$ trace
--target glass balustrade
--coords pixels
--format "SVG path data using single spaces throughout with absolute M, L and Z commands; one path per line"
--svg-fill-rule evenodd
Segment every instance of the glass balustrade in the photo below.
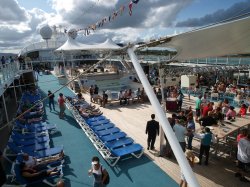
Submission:
M 1 65 L 0 66 L 0 88 L 3 88 L 6 84 L 10 82 L 10 80 L 13 80 L 15 76 L 23 71 L 29 71 L 33 69 L 32 65 L 33 64 L 28 62 L 24 63 L 20 63 L 17 61 L 9 63 L 8 63 Z

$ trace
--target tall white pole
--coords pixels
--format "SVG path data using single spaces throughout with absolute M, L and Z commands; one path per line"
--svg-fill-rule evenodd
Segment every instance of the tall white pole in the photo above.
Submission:
M 144 73 L 142 68 L 139 63 L 137 58 L 134 52 L 134 47 L 132 48 L 128 48 L 127 52 L 130 57 L 130 58 L 139 77 L 142 83 L 150 101 L 155 111 L 163 130 L 167 137 L 171 147 L 179 164 L 182 171 L 189 185 L 190 186 L 194 187 L 198 187 L 200 186 L 188 162 L 184 154 L 176 137 L 167 119 L 165 114 L 162 109 L 160 104 L 155 95 L 152 88 L 149 83 Z

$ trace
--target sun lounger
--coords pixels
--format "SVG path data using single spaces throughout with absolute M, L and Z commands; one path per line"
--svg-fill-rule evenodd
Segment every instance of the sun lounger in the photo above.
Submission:
M 94 117 L 86 119 L 82 118 L 77 110 L 72 110 L 73 107 L 71 103 L 68 103 L 67 107 L 71 110 L 74 117 L 90 140 L 106 161 L 112 166 L 113 166 L 123 157 L 127 155 L 132 155 L 139 159 L 143 153 L 143 147 L 138 144 L 134 143 L 133 139 L 127 137 L 126 133 L 120 131 L 114 124 L 110 122 L 110 120 L 105 118 L 104 116 Z
M 97 126 L 93 126 L 92 128 L 95 132 L 107 129 L 112 128 L 115 126 L 113 123 L 108 123 L 101 125 Z
M 32 145 L 37 143 L 38 144 L 42 143 L 46 143 L 50 141 L 49 137 L 39 137 L 32 139 L 20 139 L 14 136 L 12 136 L 11 135 L 10 140 L 14 142 L 18 145 L 21 146 L 21 145 L 23 146 Z
M 120 156 L 119 157 L 130 154 L 133 154 L 137 152 L 141 152 L 143 149 L 143 147 L 141 145 L 137 144 L 131 144 L 133 145 L 129 145 L 121 148 L 114 149 L 110 152 L 116 156 Z
M 7 145 L 4 150 L 3 156 L 10 162 L 12 162 L 10 158 L 11 157 L 16 157 L 17 155 L 18 154 L 23 151 L 30 150 L 39 151 L 43 149 L 46 149 L 50 147 L 49 144 L 49 142 L 41 143 L 34 143 L 31 145 L 23 145 L 17 144 L 14 142 L 9 141 Z
M 107 129 L 100 131 L 95 132 L 99 137 L 104 136 L 110 135 L 114 135 L 119 132 L 120 132 L 120 129 L 116 127 L 112 127 L 114 128 Z
M 114 149 L 125 146 L 132 144 L 134 142 L 132 138 L 126 137 L 118 140 L 117 140 L 109 142 L 106 142 L 105 145 L 106 147 L 112 150 L 113 149 Z
M 25 186 L 35 186 L 35 184 L 42 183 L 44 183 L 50 186 L 56 186 L 56 184 L 53 184 L 47 180 L 50 180 L 56 178 L 62 178 L 63 174 L 62 167 L 62 165 L 58 166 L 57 168 L 59 172 L 58 175 L 55 175 L 39 179 L 40 180 L 32 181 L 33 182 L 26 180 L 23 176 L 22 178 L 20 164 L 18 163 L 14 163 L 12 167 L 13 178 L 12 181 L 14 181 L 20 185 Z
M 15 123 L 15 125 L 14 129 L 17 130 L 22 130 L 26 132 L 37 132 L 50 131 L 50 132 L 53 131 L 53 132 L 58 131 L 56 125 L 54 124 L 47 124 L 46 126 L 46 123 L 44 124 L 40 122 L 40 123 L 31 124 L 25 125 L 23 125 L 19 123 Z
M 17 145 L 12 142 L 8 142 L 8 146 L 10 150 L 17 154 L 21 153 L 24 152 L 22 153 L 27 153 L 31 156 L 33 156 L 37 158 L 41 158 L 54 155 L 61 153 L 63 150 L 63 146 L 53 147 L 55 148 L 49 148 L 37 151 L 33 149 L 32 148 L 34 147 L 26 146 L 18 147 Z
M 56 160 L 52 159 L 54 160 L 46 161 L 47 165 L 42 164 L 41 166 L 47 168 L 55 167 L 63 164 L 64 162 L 64 161 L 63 157 L 58 157 L 58 159 Z M 16 162 L 21 163 L 23 162 L 23 154 L 18 154 L 16 158 Z M 41 168 L 40 165 L 39 163 L 39 168 Z M 51 158 L 49 157 L 44 157 L 47 158 Z M 34 157 L 34 158 L 38 159 L 35 157 Z M 45 158 L 40 158 L 43 159 Z
M 54 128 L 57 126 L 55 124 L 51 124 L 46 122 L 41 121 L 39 122 L 33 122 L 29 124 L 23 124 L 19 121 L 17 121 L 19 120 L 15 121 L 15 125 L 21 128 L 27 127 L 25 128 L 32 127 L 37 127 L 35 128 L 39 127 L 43 127 Z
M 100 139 L 104 142 L 108 142 L 120 139 L 126 137 L 126 133 L 122 132 L 118 132 L 120 133 L 117 133 L 105 136 L 100 137 Z
M 88 123 L 96 121 L 105 120 L 106 118 L 107 117 L 100 115 L 102 116 L 94 117 L 90 118 L 85 121 Z
M 49 139 L 49 137 L 48 133 L 21 133 L 17 131 L 12 131 L 11 137 L 15 137 L 14 138 L 22 140 L 23 139 L 34 139 L 48 137 Z
M 90 126 L 97 126 L 103 124 L 109 123 L 111 121 L 107 119 L 103 119 L 105 120 L 101 120 L 88 123 Z
M 125 146 L 120 148 L 114 149 L 111 150 L 112 156 L 108 157 L 105 158 L 111 166 L 114 166 L 121 158 L 122 157 L 126 156 L 131 154 L 132 155 L 136 157 L 136 158 L 140 158 L 142 156 L 143 152 L 143 147 L 139 144 L 130 144 L 132 145 Z
M 22 149 L 23 150 L 32 150 L 37 151 L 45 149 L 50 148 L 49 142 L 41 143 L 37 143 L 30 145 L 19 145 L 14 142 L 8 142 L 8 146 L 9 144 L 13 144 L 18 147 Z

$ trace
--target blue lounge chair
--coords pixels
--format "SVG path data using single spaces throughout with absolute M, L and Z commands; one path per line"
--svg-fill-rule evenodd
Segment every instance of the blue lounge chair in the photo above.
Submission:
M 125 146 L 132 144 L 134 142 L 132 138 L 127 137 L 117 140 L 109 142 L 106 142 L 105 145 L 107 148 L 111 150 L 114 149 Z
M 105 120 L 106 118 L 107 117 L 100 115 L 102 116 L 94 117 L 90 118 L 85 121 L 88 123 L 96 121 Z
M 114 135 L 119 132 L 120 132 L 120 129 L 116 127 L 112 127 L 114 128 L 107 129 L 100 131 L 94 132 L 100 137 L 110 135 Z
M 16 131 L 21 130 L 19 131 L 31 132 L 35 132 L 40 133 L 46 131 L 50 131 L 50 132 L 54 131 L 52 132 L 58 131 L 56 125 L 50 125 L 52 124 L 48 125 L 42 125 L 42 123 L 36 124 L 38 125 L 34 124 L 23 125 L 19 123 L 16 123 L 16 126 L 14 128 Z
M 143 147 L 139 144 L 130 144 L 132 145 L 125 146 L 120 148 L 114 149 L 111 150 L 112 156 L 108 157 L 105 158 L 111 166 L 114 166 L 121 158 L 122 157 L 126 156 L 131 154 L 132 155 L 136 157 L 136 158 L 140 158 L 142 156 L 143 152 Z
M 52 129 L 57 127 L 56 126 L 55 124 L 51 124 L 46 122 L 39 121 L 41 122 L 35 122 L 28 124 L 23 124 L 18 121 L 15 121 L 15 125 L 18 127 L 23 128 L 30 128 L 28 127 L 32 128 L 36 128 L 47 127 L 48 129 Z
M 30 145 L 39 144 L 49 143 L 50 140 L 49 137 L 44 137 L 33 139 L 24 139 L 20 140 L 19 138 L 14 138 L 16 137 L 11 136 L 10 140 L 14 142 L 16 142 L 14 143 L 20 146 L 26 146 Z
M 95 132 L 100 131 L 107 129 L 112 128 L 115 126 L 113 123 L 108 123 L 106 124 L 105 124 L 97 126 L 93 126 L 92 128 Z
M 50 138 L 49 137 L 48 133 L 25 133 L 23 134 L 22 132 L 13 130 L 11 136 L 12 137 L 14 137 L 21 140 L 24 139 L 34 139 L 46 137 Z
M 58 175 L 51 176 L 39 179 L 40 180 L 33 181 L 29 181 L 22 177 L 21 172 L 20 164 L 19 163 L 15 163 L 12 165 L 12 169 L 13 177 L 12 181 L 14 181 L 20 185 L 25 186 L 34 186 L 36 184 L 40 183 L 44 183 L 50 186 L 56 186 L 56 184 L 53 184 L 47 180 L 51 180 L 57 178 L 62 178 L 63 174 L 62 167 L 62 165 L 58 166 L 57 168 L 60 172 L 59 171 Z
M 12 151 L 17 154 L 24 152 L 30 155 L 31 156 L 33 156 L 37 158 L 41 158 L 55 155 L 60 154 L 63 150 L 63 146 L 53 147 L 55 148 L 49 148 L 37 151 L 32 149 L 34 147 L 24 146 L 20 147 L 16 146 L 13 142 L 8 142 L 8 148 Z
M 105 136 L 100 137 L 100 138 L 104 143 L 107 142 L 108 142 L 121 139 L 125 137 L 126 137 L 126 133 L 122 132 L 119 132 L 117 133 Z
M 90 126 L 96 126 L 108 123 L 111 121 L 107 119 L 103 119 L 105 120 L 101 120 L 88 123 Z

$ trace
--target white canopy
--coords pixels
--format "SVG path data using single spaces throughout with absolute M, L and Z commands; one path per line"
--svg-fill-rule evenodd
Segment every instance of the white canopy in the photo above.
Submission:
M 82 47 L 89 48 L 89 45 L 86 45 L 79 42 L 72 38 L 68 37 L 68 39 L 62 46 L 55 50 L 58 51 L 69 51 L 80 50 L 78 49 Z
M 184 60 L 197 58 L 216 57 L 229 55 L 246 54 L 250 54 L 250 34 L 249 29 L 250 21 L 250 17 L 246 17 L 241 19 L 223 23 L 218 24 L 208 27 L 181 34 L 175 36 L 169 37 L 164 38 L 157 41 L 146 44 L 146 46 L 151 46 L 166 47 L 175 48 L 177 51 L 176 60 Z
M 117 50 L 121 49 L 121 47 L 114 43 L 111 39 L 107 39 L 105 42 L 98 44 L 83 44 L 79 42 L 74 39 L 69 37 L 67 41 L 60 47 L 57 50 L 56 48 L 57 53 L 59 51 L 75 51 L 79 50 L 83 51 L 84 50 L 88 51 L 95 50 L 95 51 L 102 50 L 100 51 L 107 50 Z

